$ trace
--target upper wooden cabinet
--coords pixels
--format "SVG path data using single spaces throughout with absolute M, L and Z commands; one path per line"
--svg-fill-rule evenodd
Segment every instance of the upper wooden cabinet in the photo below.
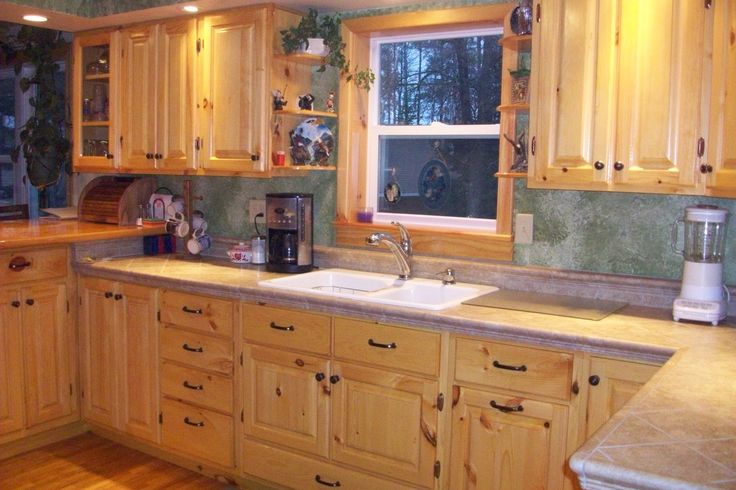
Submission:
M 115 170 L 118 163 L 115 157 L 118 149 L 118 84 L 117 71 L 120 65 L 119 58 L 119 33 L 115 31 L 76 35 L 73 44 L 73 83 L 72 112 L 73 140 L 72 158 L 74 171 L 86 171 L 109 172 Z
M 709 87 L 703 85 L 708 66 L 710 11 L 700 2 L 613 0 L 586 1 L 544 0 L 536 4 L 537 21 L 533 35 L 533 95 L 531 105 L 530 187 L 695 194 L 704 191 L 699 171 L 703 158 L 705 129 L 704 122 L 707 106 L 704 102 Z
M 194 95 L 194 66 L 196 21 L 192 19 L 169 21 L 157 24 L 128 28 L 121 32 L 121 99 L 120 169 L 134 171 L 185 171 L 195 169 L 194 140 L 192 125 L 192 106 Z
M 198 97 L 196 105 L 198 122 L 199 158 L 200 167 L 207 171 L 257 174 L 267 172 L 269 165 L 264 152 L 266 148 L 265 133 L 267 112 L 265 91 L 266 83 L 266 68 L 269 57 L 266 51 L 266 22 L 268 10 L 263 8 L 232 11 L 203 17 L 198 22 Z

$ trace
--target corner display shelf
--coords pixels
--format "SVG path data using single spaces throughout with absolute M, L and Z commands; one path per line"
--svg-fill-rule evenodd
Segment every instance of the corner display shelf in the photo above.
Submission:
M 282 110 L 274 110 L 272 115 L 277 116 L 281 115 L 286 116 L 295 116 L 308 118 L 309 117 L 318 117 L 333 118 L 337 118 L 337 114 L 333 112 L 320 111 L 314 110 L 304 110 L 284 109 Z

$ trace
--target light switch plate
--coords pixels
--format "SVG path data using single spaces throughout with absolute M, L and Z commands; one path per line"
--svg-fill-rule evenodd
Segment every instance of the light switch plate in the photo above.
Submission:
M 533 241 L 533 214 L 517 214 L 515 218 L 514 237 L 514 242 L 518 244 L 531 244 Z

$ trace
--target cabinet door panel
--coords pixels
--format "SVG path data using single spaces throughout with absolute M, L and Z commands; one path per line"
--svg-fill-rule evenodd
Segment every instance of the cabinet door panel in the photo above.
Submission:
M 563 481 L 567 408 L 563 406 L 495 393 L 472 390 L 460 386 L 458 401 L 453 407 L 452 445 L 450 475 L 452 489 L 477 489 L 522 490 L 530 488 L 561 489 Z M 491 403 L 512 407 L 523 406 L 523 411 L 506 413 L 492 407 Z
M 264 96 L 265 64 L 265 8 L 254 11 L 230 13 L 205 17 L 201 22 L 204 48 L 200 53 L 200 69 L 201 105 L 203 141 L 202 166 L 206 169 L 239 172 L 264 171 L 265 160 L 255 161 L 250 157 L 260 154 L 263 144 L 262 130 L 265 126 Z
M 245 351 L 246 362 L 245 381 L 245 434 L 325 457 L 328 456 L 328 431 L 330 389 L 329 376 L 329 362 L 325 359 L 284 351 L 249 345 Z M 322 374 L 321 381 L 314 378 L 318 373 Z
M 117 289 L 119 295 L 115 301 L 118 318 L 118 337 L 116 343 L 122 362 L 118 380 L 119 392 L 120 428 L 126 432 L 151 441 L 158 442 L 158 362 L 156 308 L 156 290 L 142 286 L 120 283 Z
M 438 394 L 437 382 L 416 377 L 336 362 L 332 373 L 340 378 L 332 387 L 332 458 L 337 461 L 387 476 L 430 487 L 434 480 L 434 466 L 437 442 L 437 418 L 436 401 Z
M 25 367 L 27 423 L 28 427 L 71 414 L 73 408 L 72 403 L 69 342 L 69 327 L 67 319 L 67 297 L 65 284 L 52 284 L 26 287 L 22 289 L 22 301 L 23 348 Z
M 195 169 L 195 162 L 192 153 L 193 140 L 192 125 L 192 102 L 196 96 L 193 84 L 193 52 L 195 48 L 194 32 L 196 28 L 194 19 L 182 21 L 169 21 L 159 26 L 158 49 L 158 101 L 160 105 L 157 114 L 157 151 L 162 157 L 157 164 L 158 169 Z
M 160 106 L 156 96 L 156 25 L 143 28 L 126 29 L 122 33 L 123 54 L 122 59 L 121 96 L 122 125 L 121 130 L 121 168 L 136 170 L 150 170 L 154 168 L 154 158 L 148 158 L 156 152 L 156 113 Z
M 647 186 L 669 186 L 670 191 L 694 186 L 697 160 L 697 141 L 700 136 L 701 92 L 704 52 L 705 10 L 700 2 L 673 2 L 669 0 L 654 0 L 643 2 L 636 0 L 622 0 L 619 36 L 620 52 L 618 127 L 616 158 L 624 164 L 623 170 L 614 172 L 615 184 Z
M 115 360 L 116 356 L 114 332 L 114 314 L 113 283 L 99 279 L 83 278 L 81 285 L 82 306 L 81 311 L 81 345 L 83 396 L 83 414 L 85 418 L 112 427 L 116 427 L 115 412 L 117 404 Z
M 733 38 L 736 31 L 736 0 L 720 0 L 714 3 L 714 30 L 713 71 L 707 163 L 714 167 L 714 172 L 708 182 L 709 191 L 714 194 L 732 197 L 736 195 L 736 136 L 736 90 L 732 90 L 736 83 L 736 43 Z
M 24 424 L 23 357 L 21 334 L 20 294 L 17 289 L 11 290 L 0 290 L 0 394 L 0 436 L 23 428 Z

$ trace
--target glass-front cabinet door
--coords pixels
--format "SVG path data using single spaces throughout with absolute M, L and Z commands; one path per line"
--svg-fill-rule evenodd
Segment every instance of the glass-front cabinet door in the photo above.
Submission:
M 117 32 L 105 32 L 77 36 L 74 40 L 74 85 L 72 114 L 74 131 L 73 152 L 74 171 L 108 171 L 117 167 L 118 142 L 117 111 L 116 103 L 117 97 L 117 71 L 118 65 Z

